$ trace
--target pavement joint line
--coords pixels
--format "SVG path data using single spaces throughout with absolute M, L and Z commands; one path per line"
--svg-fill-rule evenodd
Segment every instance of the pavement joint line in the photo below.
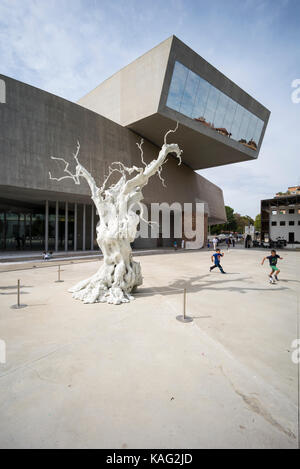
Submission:
M 199 325 L 195 322 L 195 326 L 197 327 L 201 334 L 203 334 L 207 341 L 212 344 L 214 348 L 216 348 L 221 351 L 221 353 L 225 354 L 230 361 L 237 364 L 241 373 L 249 378 L 249 376 L 253 376 L 252 370 L 248 366 L 243 364 L 226 349 L 222 344 L 211 337 L 199 327 Z M 269 385 L 267 381 L 263 380 L 265 379 L 259 375 L 257 378 L 257 372 L 255 372 L 255 381 L 256 383 L 260 382 L 260 385 L 263 386 L 268 387 L 270 392 L 279 399 L 283 399 L 288 400 L 288 399 L 285 395 L 278 391 L 272 386 Z M 163 300 L 172 308 L 175 312 L 175 306 L 167 300 Z M 291 401 L 291 405 L 298 411 L 299 407 Z M 159 294 L 160 294 L 155 287 L 151 287 Z
M 61 350 L 70 346 L 76 341 L 70 343 L 62 345 L 48 353 L 21 365 L 20 366 L 6 372 L 7 373 L 0 374 L 0 379 L 4 378 L 10 375 L 31 367 L 31 365 L 32 365 L 41 361 Z M 83 338 L 77 341 L 78 342 L 79 342 L 85 338 Z
M 87 339 L 91 337 L 91 334 L 90 334 L 86 336 L 67 344 L 62 345 L 54 350 L 31 361 L 25 363 L 5 373 L 1 374 L 0 375 L 0 379 L 28 368 L 30 368 L 35 371 L 36 370 L 30 366 L 33 365 L 44 359 L 45 359 L 54 354 L 62 349 L 66 348 L 73 345 L 75 342 L 78 343 Z M 129 311 L 126 316 L 114 323 L 114 325 L 116 325 L 131 317 L 131 313 Z M 93 337 L 96 337 L 96 332 L 94 335 L 92 334 Z
M 256 372 L 252 371 L 250 367 L 242 363 L 226 348 L 222 344 L 211 337 L 197 325 L 197 327 L 201 334 L 203 335 L 207 342 L 212 344 L 216 349 L 220 351 L 223 356 L 226 355 L 228 359 L 236 364 L 241 374 L 248 377 L 255 377 L 255 383 L 259 384 L 264 387 L 268 388 L 270 392 L 280 400 L 281 399 L 288 400 L 287 396 L 286 396 L 272 386 L 260 375 Z M 290 405 L 294 407 L 294 408 L 298 410 L 298 406 L 289 400 Z
M 213 348 L 219 350 L 222 354 L 226 355 L 228 360 L 234 364 L 235 364 L 241 374 L 253 382 L 253 376 L 255 377 L 254 383 L 258 386 L 268 388 L 270 393 L 274 396 L 280 401 L 284 400 L 290 406 L 298 410 L 298 406 L 289 400 L 287 396 L 278 391 L 260 376 L 257 372 L 253 375 L 253 371 L 247 365 L 243 364 L 226 349 L 222 344 L 211 337 L 205 332 L 200 328 L 198 324 L 194 322 L 194 326 L 196 326 L 198 331 L 204 336 L 207 342 L 211 344 Z M 167 300 L 164 300 L 173 310 L 175 313 L 175 306 Z M 231 385 L 234 381 L 226 374 L 225 376 Z M 197 329 L 193 328 L 193 332 Z M 155 287 L 152 288 L 157 291 Z M 228 366 L 224 365 L 226 368 Z M 193 323 L 190 324 L 193 325 Z M 230 370 L 229 373 L 230 376 Z

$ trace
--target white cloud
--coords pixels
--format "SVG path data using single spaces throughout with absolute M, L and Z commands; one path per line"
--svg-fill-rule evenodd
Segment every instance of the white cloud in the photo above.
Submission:
M 300 76 L 298 47 L 300 36 L 297 20 L 299 9 L 295 1 L 247 0 L 243 2 L 232 0 L 225 3 L 219 0 L 210 3 L 198 0 L 47 0 L 0 0 L 0 47 L 1 73 L 46 90 L 70 100 L 75 101 L 118 70 L 172 34 L 176 35 L 235 82 L 270 109 L 272 114 L 258 161 L 209 169 L 200 172 L 224 189 L 225 201 L 239 212 L 254 216 L 259 212 L 259 199 L 271 197 L 277 191 L 299 182 L 300 173 L 298 160 L 299 134 L 298 126 L 300 106 L 291 102 L 291 82 Z

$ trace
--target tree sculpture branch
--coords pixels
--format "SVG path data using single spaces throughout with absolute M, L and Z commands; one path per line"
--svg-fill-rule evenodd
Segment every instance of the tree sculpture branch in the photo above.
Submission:
M 138 286 L 142 284 L 142 280 L 140 264 L 132 260 L 132 252 L 130 243 L 134 241 L 139 221 L 144 220 L 142 212 L 138 216 L 135 210 L 136 205 L 141 205 L 143 187 L 147 184 L 150 177 L 157 173 L 164 186 L 165 182 L 161 175 L 162 165 L 166 163 L 169 153 L 175 154 L 181 164 L 181 151 L 177 144 L 167 144 L 166 139 L 168 134 L 177 131 L 178 123 L 176 129 L 168 131 L 164 137 L 164 143 L 157 158 L 147 164 L 144 159 L 143 146 L 143 139 L 137 145 L 140 151 L 143 167 L 126 167 L 122 162 L 115 162 L 110 165 L 108 172 L 100 189 L 91 174 L 79 163 L 80 145 L 78 141 L 76 151 L 73 155 L 76 165 L 74 175 L 69 168 L 70 164 L 63 158 L 53 157 L 50 159 L 62 161 L 65 165 L 63 172 L 67 174 L 59 178 L 53 177 L 49 171 L 50 180 L 59 182 L 65 179 L 71 179 L 78 185 L 82 176 L 88 183 L 91 191 L 91 196 L 97 209 L 100 219 L 96 227 L 98 244 L 103 253 L 104 261 L 98 272 L 90 278 L 81 282 L 70 289 L 74 297 L 87 303 L 104 302 L 118 304 L 132 300 L 131 292 Z M 113 173 L 119 173 L 120 177 L 117 183 L 107 188 L 108 180 Z M 131 179 L 127 177 L 136 173 Z

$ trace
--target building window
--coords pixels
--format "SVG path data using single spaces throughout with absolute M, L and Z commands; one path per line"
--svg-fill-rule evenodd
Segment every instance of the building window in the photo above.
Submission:
M 199 125 L 204 125 L 213 129 L 224 136 L 230 137 L 239 142 L 254 150 L 257 149 L 264 125 L 264 122 L 235 101 L 195 73 L 177 61 L 175 63 L 166 105 L 171 108 L 199 122 Z
M 289 221 L 289 226 L 294 226 L 295 222 L 293 221 Z
M 272 221 L 271 224 L 273 226 L 277 226 L 277 222 L 276 221 Z
M 277 214 L 277 210 L 272 210 L 272 215 L 276 215 Z
M 281 214 L 286 214 L 286 210 L 282 209 L 278 212 Z
M 298 225 L 300 225 L 300 219 L 298 222 Z
M 294 214 L 295 212 L 295 210 L 293 209 L 289 209 L 289 214 Z
M 285 221 L 280 221 L 280 226 L 285 226 L 286 222 L 285 224 Z

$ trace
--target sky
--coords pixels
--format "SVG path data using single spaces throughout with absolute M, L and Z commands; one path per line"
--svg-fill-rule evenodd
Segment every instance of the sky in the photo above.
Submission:
M 257 160 L 201 170 L 201 174 L 223 189 L 225 204 L 232 206 L 237 213 L 254 217 L 260 212 L 260 200 L 273 197 L 277 191 L 285 191 L 287 187 L 300 183 L 299 145 L 300 141 L 300 103 L 292 101 L 293 81 L 299 79 L 299 98 L 300 89 L 300 0 L 215 0 L 211 2 L 201 0 L 0 0 L 0 73 L 50 92 L 74 102 L 117 71 L 170 36 L 175 35 L 271 111 L 271 115 L 259 156 Z

